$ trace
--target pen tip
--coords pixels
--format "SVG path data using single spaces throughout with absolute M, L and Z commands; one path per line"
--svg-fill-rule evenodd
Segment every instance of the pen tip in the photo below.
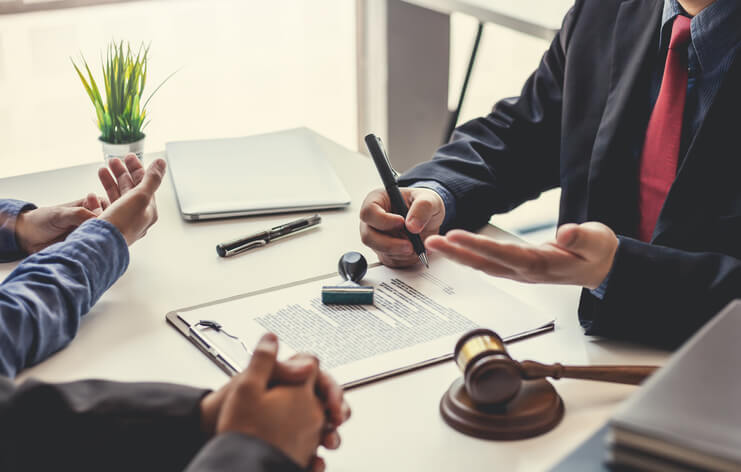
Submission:
M 428 259 L 425 253 L 424 252 L 419 254 L 419 258 L 422 263 L 429 269 L 429 264 Z

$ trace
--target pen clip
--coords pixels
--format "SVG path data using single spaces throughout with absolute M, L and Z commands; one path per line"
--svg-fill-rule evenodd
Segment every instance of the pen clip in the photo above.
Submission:
M 383 154 L 383 156 L 394 178 L 394 179 L 398 179 L 399 175 L 400 175 L 394 168 L 391 163 L 389 158 L 382 141 L 380 137 L 377 136 L 375 137 L 379 145 L 379 148 Z
M 264 246 L 267 244 L 267 240 L 263 239 L 258 240 L 250 241 L 243 245 L 237 247 L 233 249 L 226 251 L 226 256 L 230 256 L 255 248 Z

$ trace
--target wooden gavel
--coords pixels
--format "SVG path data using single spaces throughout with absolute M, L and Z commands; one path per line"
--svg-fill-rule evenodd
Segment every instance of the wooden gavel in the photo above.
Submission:
M 502 340 L 494 331 L 487 329 L 478 329 L 465 334 L 458 342 L 455 348 L 455 360 L 464 375 L 465 386 L 471 400 L 476 404 L 484 406 L 506 403 L 515 397 L 521 388 L 523 380 L 530 380 L 551 377 L 555 379 L 566 378 L 590 380 L 637 385 L 641 383 L 659 367 L 653 366 L 564 366 L 560 364 L 547 365 L 532 361 L 517 362 L 510 357 Z

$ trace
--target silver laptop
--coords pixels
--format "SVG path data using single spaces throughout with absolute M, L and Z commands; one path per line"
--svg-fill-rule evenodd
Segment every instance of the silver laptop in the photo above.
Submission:
M 350 197 L 324 155 L 345 148 L 304 127 L 288 130 L 240 138 L 172 142 L 166 144 L 168 165 L 182 218 L 189 221 L 275 213 L 341 208 L 350 205 Z

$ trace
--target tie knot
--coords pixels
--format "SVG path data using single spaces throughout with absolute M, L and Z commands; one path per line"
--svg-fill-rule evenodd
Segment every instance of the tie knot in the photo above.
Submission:
M 670 42 L 669 49 L 673 49 L 682 47 L 688 45 L 691 39 L 691 19 L 682 15 L 678 15 L 675 19 L 672 28 L 672 32 Z

